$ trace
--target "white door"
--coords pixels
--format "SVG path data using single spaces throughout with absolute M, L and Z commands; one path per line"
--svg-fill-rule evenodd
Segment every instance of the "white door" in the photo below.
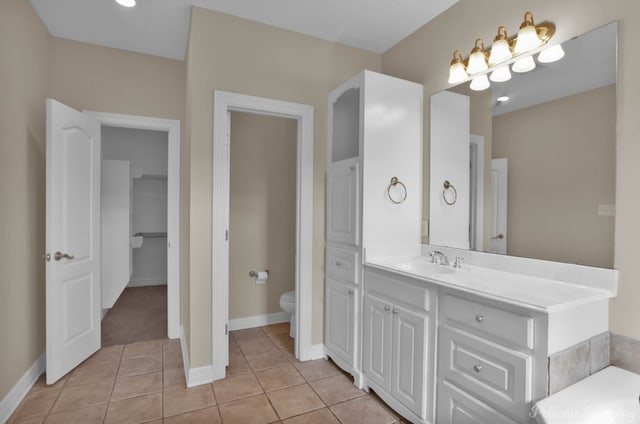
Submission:
M 364 335 L 363 358 L 363 370 L 368 380 L 373 382 L 384 388 L 387 392 L 391 392 L 391 377 L 392 351 L 391 347 L 392 339 L 392 324 L 391 303 L 368 295 L 364 297 Z
M 327 347 L 349 364 L 355 366 L 354 356 L 355 310 L 355 300 L 357 297 L 356 289 L 347 286 L 331 280 L 327 280 L 326 291 L 326 306 L 325 310 L 326 316 L 326 341 Z
M 428 390 L 428 382 L 432 380 L 429 369 L 425 367 L 425 358 L 430 349 L 426 332 L 428 327 L 428 316 L 418 314 L 398 306 L 393 306 L 392 312 L 393 316 L 393 340 L 392 345 L 394 349 L 393 372 L 393 377 L 391 395 L 420 417 L 426 418 L 426 407 L 424 390 Z
M 327 173 L 327 241 L 340 242 L 353 245 L 358 245 L 360 240 L 359 229 L 359 219 L 360 215 L 359 206 L 359 190 L 360 186 L 359 181 L 359 168 L 358 163 L 345 163 L 331 166 Z
M 53 100 L 47 99 L 46 206 L 46 356 L 47 384 L 52 384 L 100 348 L 100 290 L 100 160 L 101 156 L 100 125 L 96 120 Z
M 491 164 L 491 191 L 492 213 L 492 221 L 490 244 L 490 252 L 494 253 L 507 254 L 507 221 L 508 205 L 507 201 L 508 185 L 508 163 L 507 158 L 501 158 L 499 159 L 492 159 Z

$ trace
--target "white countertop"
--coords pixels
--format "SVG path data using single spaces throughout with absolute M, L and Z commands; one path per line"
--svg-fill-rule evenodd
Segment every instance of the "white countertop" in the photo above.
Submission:
M 465 291 L 480 296 L 547 313 L 553 313 L 573 308 L 578 306 L 611 298 L 616 295 L 609 290 L 533 276 L 462 264 L 461 268 L 445 273 L 436 273 L 409 268 L 407 264 L 413 262 L 420 262 L 429 263 L 429 258 L 422 256 L 414 257 L 372 258 L 365 260 L 365 266 L 376 268 L 419 279 L 437 285 Z

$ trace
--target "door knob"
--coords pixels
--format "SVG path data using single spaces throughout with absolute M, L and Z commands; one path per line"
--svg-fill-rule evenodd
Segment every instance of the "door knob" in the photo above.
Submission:
M 389 305 L 386 305 L 384 308 L 385 311 L 389 311 L 391 309 Z
M 54 258 L 57 262 L 58 261 L 62 259 L 74 259 L 74 257 L 75 256 L 71 255 L 57 251 L 56 253 L 55 251 Z
M 504 235 L 503 234 L 499 234 L 496 236 L 491 238 L 494 239 L 504 239 Z

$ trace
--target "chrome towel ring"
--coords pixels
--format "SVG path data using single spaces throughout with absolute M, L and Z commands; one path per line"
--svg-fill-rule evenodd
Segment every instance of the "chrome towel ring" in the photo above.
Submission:
M 395 204 L 399 204 L 402 203 L 406 200 L 407 196 L 407 189 L 404 183 L 401 182 L 396 176 L 392 177 L 389 185 L 387 189 L 387 194 L 391 202 Z M 399 185 L 402 188 L 403 194 L 401 199 L 397 200 L 392 196 L 391 191 L 392 187 L 397 186 Z
M 444 201 L 447 205 L 453 205 L 456 203 L 457 199 L 457 191 L 454 186 L 455 185 L 451 184 L 448 180 L 445 180 L 443 184 L 443 192 L 442 194 Z M 449 201 L 446 194 L 450 192 L 454 193 L 453 194 L 453 199 Z

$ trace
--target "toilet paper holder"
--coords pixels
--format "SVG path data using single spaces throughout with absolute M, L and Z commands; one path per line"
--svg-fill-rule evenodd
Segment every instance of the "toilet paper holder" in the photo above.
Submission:
M 249 276 L 252 278 L 256 278 L 258 277 L 258 273 L 257 272 L 252 270 L 252 271 L 249 272 Z M 269 276 L 269 271 L 268 269 L 264 271 L 268 274 L 266 275 Z

